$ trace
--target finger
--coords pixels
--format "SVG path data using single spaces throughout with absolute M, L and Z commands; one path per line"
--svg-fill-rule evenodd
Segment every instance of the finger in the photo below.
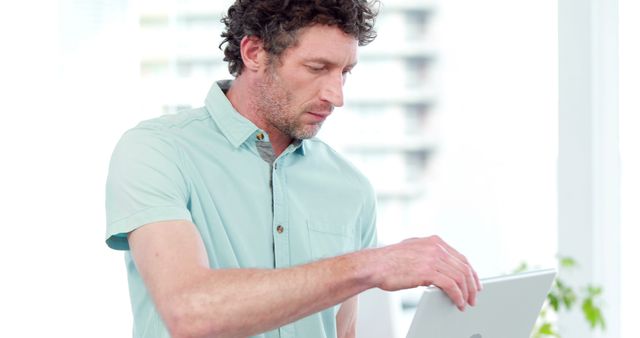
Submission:
M 430 285 L 432 284 L 438 287 L 447 294 L 447 295 L 458 308 L 460 311 L 464 311 L 465 303 L 462 292 L 455 281 L 444 274 L 439 273 L 434 276 L 432 282 L 428 284 Z
M 467 302 L 472 306 L 476 306 L 476 299 L 478 291 L 474 273 L 470 266 L 460 261 L 455 258 L 457 261 L 459 269 L 461 269 L 463 274 L 466 279 L 467 284 L 469 293 L 468 295 Z
M 466 302 L 470 305 L 475 306 L 476 302 L 475 301 L 477 291 L 473 275 L 469 266 L 454 256 L 449 255 L 444 258 L 443 264 L 447 264 L 457 272 L 458 278 L 464 282 L 464 294 Z
M 445 258 L 438 262 L 435 268 L 437 272 L 445 275 L 456 283 L 461 291 L 463 298 L 464 303 L 468 303 L 469 295 L 469 288 L 467 284 L 467 278 L 461 270 L 456 265 L 460 263 L 455 262 L 456 258 L 450 256 Z
M 476 302 L 475 301 L 477 293 L 476 285 L 474 279 L 473 274 L 469 266 L 465 264 L 457 258 L 453 256 L 450 256 L 448 264 L 455 268 L 461 277 L 465 281 L 465 285 L 467 288 L 467 293 L 465 294 L 466 300 L 469 305 L 475 306 Z
M 482 290 L 482 287 L 483 288 L 477 273 L 473 268 L 465 256 L 460 253 L 454 248 L 452 247 L 443 240 L 441 238 L 437 237 L 442 246 L 453 255 L 455 256 L 463 262 L 470 268 L 472 272 L 475 285 L 477 290 Z
M 478 292 L 479 290 L 480 292 L 483 288 L 483 286 L 477 273 L 473 268 L 472 270 L 474 277 Z

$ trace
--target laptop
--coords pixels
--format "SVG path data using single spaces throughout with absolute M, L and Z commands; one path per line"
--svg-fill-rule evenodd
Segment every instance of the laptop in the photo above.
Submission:
M 555 269 L 547 269 L 515 274 L 481 280 L 484 289 L 478 293 L 475 307 L 467 306 L 464 312 L 459 311 L 447 295 L 437 287 L 427 287 L 418 304 L 407 338 L 529 338 L 533 328 L 556 274 Z

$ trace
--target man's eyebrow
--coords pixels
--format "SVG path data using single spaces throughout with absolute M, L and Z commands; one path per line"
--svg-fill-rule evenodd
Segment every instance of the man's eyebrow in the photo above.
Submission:
M 313 62 L 320 63 L 333 66 L 338 66 L 338 64 L 326 58 L 320 57 L 314 57 L 312 58 L 306 59 L 303 61 L 308 62 Z M 356 66 L 358 62 L 356 60 L 354 63 L 350 64 L 345 67 L 347 69 L 352 69 Z

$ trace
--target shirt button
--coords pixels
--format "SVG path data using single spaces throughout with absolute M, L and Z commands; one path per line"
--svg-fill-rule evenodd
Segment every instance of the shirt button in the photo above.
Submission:
M 283 233 L 284 229 L 284 227 L 280 225 L 279 224 L 276 228 L 276 230 L 279 234 Z
M 257 139 L 261 141 L 262 140 L 264 139 L 264 134 L 262 133 L 258 133 L 256 136 Z

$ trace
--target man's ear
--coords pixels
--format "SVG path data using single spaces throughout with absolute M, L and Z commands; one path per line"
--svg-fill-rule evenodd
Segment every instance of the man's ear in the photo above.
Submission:
M 241 39 L 240 48 L 241 56 L 243 61 L 245 70 L 254 71 L 258 71 L 265 65 L 266 59 L 266 52 L 263 48 L 262 40 L 254 36 L 246 36 Z

